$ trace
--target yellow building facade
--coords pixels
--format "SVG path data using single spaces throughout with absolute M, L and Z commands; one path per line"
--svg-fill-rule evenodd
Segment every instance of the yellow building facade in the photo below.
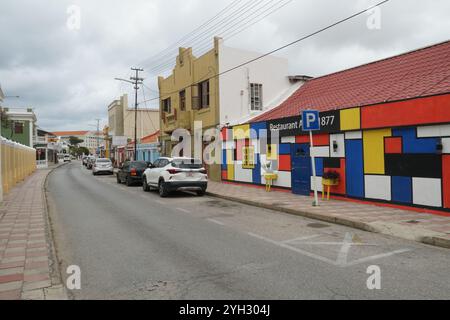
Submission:
M 178 142 L 170 140 L 173 131 L 179 128 L 183 128 L 189 131 L 193 137 L 195 121 L 202 121 L 203 132 L 211 128 L 218 128 L 220 119 L 219 108 L 219 81 L 217 75 L 219 71 L 219 38 L 214 38 L 214 48 L 199 57 L 195 57 L 192 52 L 192 48 L 180 48 L 175 67 L 171 75 L 166 78 L 162 77 L 158 77 L 158 83 L 160 95 L 160 120 L 162 151 L 162 156 L 170 156 L 173 149 Z M 209 178 L 215 181 L 219 181 L 221 172 L 220 163 L 207 166 Z M 205 147 L 206 143 L 202 146 Z

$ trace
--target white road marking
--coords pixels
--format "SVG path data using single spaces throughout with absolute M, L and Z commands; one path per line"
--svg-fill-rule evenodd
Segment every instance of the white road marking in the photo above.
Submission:
M 174 209 L 187 213 L 189 213 L 191 212 L 187 210 L 182 208 L 177 207 L 177 208 Z
M 344 265 L 347 264 L 347 260 L 349 251 L 352 245 L 352 240 L 353 236 L 348 231 L 345 235 L 343 243 L 338 255 L 337 260 L 336 258 L 336 263 L 340 265 Z
M 411 251 L 411 249 L 398 249 L 400 250 L 392 251 L 390 252 L 377 255 L 375 255 L 363 258 L 352 261 L 346 264 L 346 266 L 352 266 L 358 264 L 365 263 L 365 262 L 373 260 L 391 256 L 397 254 L 403 253 Z
M 296 238 L 283 241 L 281 242 L 283 243 L 287 243 L 285 244 L 290 243 L 300 241 L 312 239 L 321 236 L 319 235 L 310 235 L 312 236 L 308 236 L 300 237 Z
M 284 243 L 278 242 L 274 240 L 249 232 L 248 235 L 265 241 L 278 246 L 291 250 L 306 256 L 325 262 L 331 265 L 337 265 L 336 262 L 330 259 L 299 249 L 291 246 Z
M 248 232 L 247 234 L 251 236 L 286 249 L 290 250 L 315 259 L 322 261 L 334 266 L 343 267 L 347 267 L 352 266 L 363 263 L 369 261 L 391 256 L 397 254 L 407 252 L 412 250 L 410 249 L 402 249 L 386 253 L 371 256 L 359 259 L 347 263 L 348 254 L 350 249 L 352 245 L 365 245 L 363 244 L 357 244 L 352 242 L 352 237 L 353 237 L 350 233 L 346 233 L 345 237 L 343 242 L 332 242 L 333 245 L 342 244 L 342 246 L 339 252 L 337 259 L 334 261 L 325 257 L 294 247 L 286 243 L 286 241 L 280 242 L 271 239 L 254 233 Z M 297 239 L 287 240 L 288 241 L 297 240 L 301 238 L 295 238 Z M 311 244 L 321 244 L 320 242 L 317 243 L 311 242 Z M 322 242 L 322 244 L 330 244 L 331 243 L 326 243 Z M 367 245 L 375 245 L 373 244 L 364 244 Z
M 207 220 L 211 222 L 216 223 L 216 224 L 224 226 L 225 224 L 222 222 L 214 219 L 208 218 Z

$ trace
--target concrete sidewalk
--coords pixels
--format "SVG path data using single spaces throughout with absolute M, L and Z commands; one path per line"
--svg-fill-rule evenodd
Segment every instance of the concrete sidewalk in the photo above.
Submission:
M 319 207 L 312 207 L 313 197 L 300 196 L 287 192 L 273 190 L 269 193 L 259 187 L 229 183 L 221 183 L 209 181 L 207 194 L 218 197 L 251 205 L 279 211 L 348 226 L 367 231 L 382 233 L 441 247 L 450 248 L 450 217 L 404 210 L 376 205 L 337 200 L 321 201 Z
M 59 280 L 58 264 L 53 253 L 51 231 L 48 224 L 44 186 L 47 175 L 55 166 L 45 169 L 39 169 L 16 186 L 4 197 L 4 201 L 0 206 L 0 300 L 9 299 L 65 299 L 64 289 Z

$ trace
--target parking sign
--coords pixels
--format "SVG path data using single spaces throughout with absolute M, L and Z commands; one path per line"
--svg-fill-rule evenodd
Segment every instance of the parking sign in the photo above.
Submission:
M 319 111 L 311 110 L 304 110 L 306 111 L 302 111 L 302 130 L 305 131 L 316 131 L 320 130 L 320 122 Z

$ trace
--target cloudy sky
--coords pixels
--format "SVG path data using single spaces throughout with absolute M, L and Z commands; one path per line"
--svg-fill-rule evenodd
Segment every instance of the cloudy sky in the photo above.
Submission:
M 123 93 L 131 93 L 131 86 L 114 80 L 115 76 L 129 78 L 131 66 L 143 67 L 146 86 L 139 96 L 140 101 L 157 97 L 156 75 L 147 72 L 167 59 L 168 50 L 156 60 L 151 58 L 184 37 L 231 4 L 228 14 L 239 11 L 217 26 L 234 21 L 257 21 L 257 15 L 251 16 L 252 12 L 269 13 L 279 6 L 286 5 L 254 25 L 230 38 L 234 29 L 217 28 L 216 35 L 224 36 L 226 45 L 264 53 L 317 30 L 374 4 L 381 0 L 253 0 L 249 3 L 245 0 L 135 0 L 131 1 L 111 0 L 2 0 L 0 7 L 0 83 L 6 95 L 19 95 L 20 99 L 8 98 L 3 105 L 13 107 L 30 106 L 35 109 L 40 127 L 49 130 L 93 129 L 96 117 L 102 119 L 101 124 L 107 124 L 107 105 Z M 380 8 L 380 29 L 367 27 L 367 21 L 376 15 L 365 14 L 277 53 L 289 59 L 291 74 L 303 74 L 318 76 L 450 39 L 450 0 L 392 0 Z M 194 51 L 204 49 L 212 40 L 199 40 L 208 35 L 208 28 L 197 30 L 197 39 L 188 40 L 188 44 L 194 44 Z M 80 10 L 79 30 L 73 5 Z M 209 24 L 210 32 L 214 31 L 214 23 L 220 23 L 220 17 Z M 149 102 L 141 107 L 153 107 L 155 102 Z

